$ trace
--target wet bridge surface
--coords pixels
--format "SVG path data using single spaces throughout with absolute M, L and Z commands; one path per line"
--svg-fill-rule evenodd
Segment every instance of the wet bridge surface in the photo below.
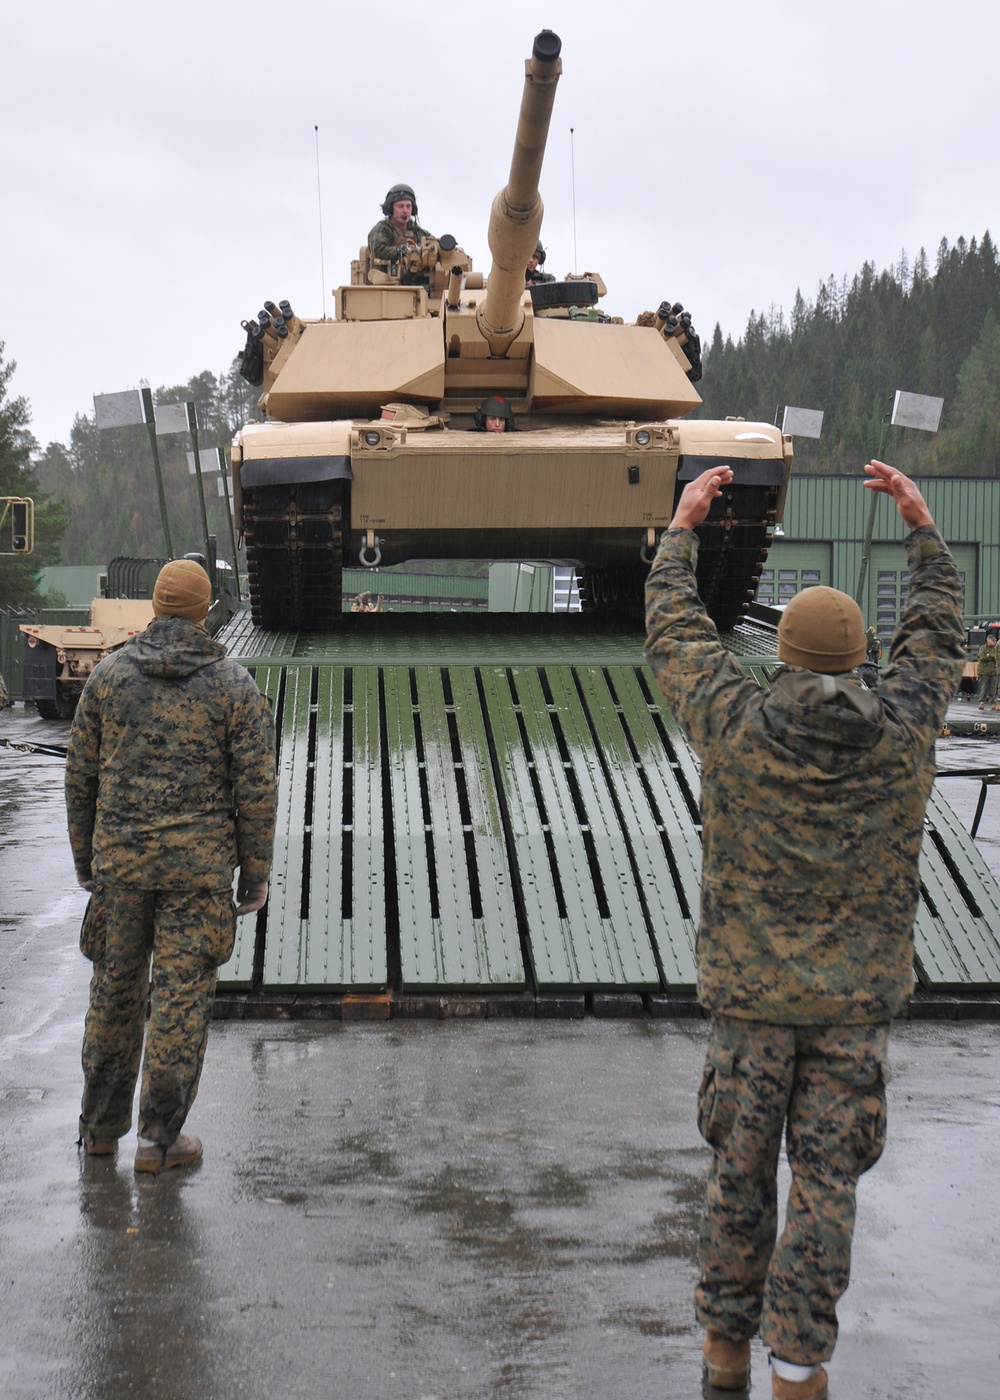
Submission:
M 222 974 L 220 1014 L 520 1014 L 696 1014 L 694 942 L 700 872 L 698 765 L 641 660 L 641 637 L 588 617 L 353 616 L 338 637 L 262 632 L 237 619 L 220 638 L 249 666 L 274 707 L 279 735 L 279 831 L 269 904 L 260 915 L 241 921 L 236 951 Z M 1000 890 L 952 808 L 936 789 L 928 811 L 916 932 L 918 979 L 928 991 L 991 996 L 1000 988 Z M 748 626 L 734 634 L 733 650 L 762 684 L 775 660 L 772 634 Z
M 351 1024 L 343 1020 L 236 1020 L 214 1026 L 190 1129 L 206 1141 L 202 1166 L 153 1178 L 133 1174 L 134 1132 L 111 1158 L 81 1158 L 75 1145 L 89 967 L 76 946 L 87 895 L 76 886 L 65 826 L 61 759 L 18 749 L 0 753 L 0 1388 L 4 1400 L 157 1400 L 363 1397 L 367 1400 L 607 1400 L 702 1400 L 700 1339 L 692 1307 L 698 1217 L 709 1153 L 696 1132 L 694 1101 L 709 1028 L 703 1021 L 486 1019 Z M 951 1020 L 893 1026 L 887 1151 L 860 1184 L 851 1287 L 840 1305 L 841 1335 L 830 1372 L 836 1399 L 994 1400 L 1000 1306 L 1000 1210 L 994 1176 L 1000 1145 L 1000 1026 L 959 1020 L 969 998 L 936 996 L 936 1007 Z M 0 713 L 0 738 L 23 744 L 66 743 L 67 724 L 46 724 L 20 707 Z M 938 746 L 943 770 L 998 761 L 998 743 L 949 738 Z M 990 793 L 976 844 L 1000 872 L 1000 800 Z M 966 828 L 973 819 L 980 784 L 962 778 L 938 784 Z M 750 1400 L 771 1395 L 765 1354 L 754 1340 Z

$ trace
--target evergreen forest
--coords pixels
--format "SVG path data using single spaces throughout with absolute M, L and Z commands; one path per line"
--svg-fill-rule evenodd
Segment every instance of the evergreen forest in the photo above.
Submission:
M 779 424 L 784 405 L 823 411 L 822 438 L 795 440 L 795 471 L 825 474 L 861 474 L 865 462 L 878 455 L 914 475 L 994 477 L 1000 474 L 1000 273 L 995 245 L 987 231 L 980 240 L 959 238 L 952 247 L 942 238 L 933 271 L 923 249 L 911 264 L 904 252 L 896 266 L 881 272 L 868 262 L 851 280 L 830 278 L 819 286 L 811 303 L 798 291 L 788 318 L 780 308 L 752 314 L 740 340 L 724 339 L 718 326 L 704 356 L 703 403 L 696 416 L 714 419 L 731 415 Z M 937 434 L 889 424 L 895 390 L 941 398 L 945 401 Z
M 795 469 L 799 472 L 858 475 L 869 458 L 879 455 L 915 475 L 1000 476 L 1000 266 L 988 231 L 979 239 L 940 240 L 933 269 L 924 250 L 881 272 L 868 262 L 852 277 L 821 282 L 811 302 L 797 291 L 789 316 L 777 308 L 752 313 L 740 339 L 723 338 L 719 325 L 704 353 L 703 402 L 695 416 L 778 422 L 786 405 L 824 412 L 821 439 L 795 438 Z M 30 495 L 36 502 L 36 552 L 29 558 L 0 557 L 0 608 L 36 597 L 38 570 L 48 564 L 104 564 L 116 555 L 160 557 L 165 553 L 148 434 L 144 426 L 100 431 L 91 416 L 77 416 L 67 444 L 53 442 L 42 448 L 30 433 L 30 405 L 11 391 L 15 365 L 0 342 L 0 495 Z M 184 384 L 155 389 L 154 403 L 196 403 L 201 448 L 227 448 L 237 427 L 256 415 L 256 392 L 239 375 L 236 360 L 222 376 L 203 369 Z M 173 547 L 177 554 L 200 548 L 203 536 L 198 495 L 188 468 L 189 436 L 185 433 L 158 437 Z M 895 390 L 943 398 L 944 408 L 938 433 L 889 426 Z M 209 530 L 218 537 L 220 557 L 231 556 L 229 518 L 214 475 L 205 478 Z

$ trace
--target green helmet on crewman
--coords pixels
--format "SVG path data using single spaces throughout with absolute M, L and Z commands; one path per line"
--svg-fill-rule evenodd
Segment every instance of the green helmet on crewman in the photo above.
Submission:
M 393 213 L 393 207 L 396 202 L 403 199 L 409 199 L 412 207 L 411 211 L 412 217 L 416 218 L 418 213 L 415 191 L 408 185 L 404 183 L 397 183 L 389 189 L 381 206 L 381 211 L 386 218 L 390 218 Z

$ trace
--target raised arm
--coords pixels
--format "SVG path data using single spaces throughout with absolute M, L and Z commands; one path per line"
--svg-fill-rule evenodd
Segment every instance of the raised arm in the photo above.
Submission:
M 884 463 L 874 459 L 863 468 L 872 479 L 863 482 L 865 488 L 891 495 L 902 521 L 912 530 L 927 525 L 934 525 L 934 520 L 919 490 L 913 482 L 900 471 Z
M 685 486 L 668 529 L 693 529 L 704 522 L 708 515 L 713 500 L 723 494 L 722 488 L 733 480 L 733 471 L 728 465 L 708 469 Z

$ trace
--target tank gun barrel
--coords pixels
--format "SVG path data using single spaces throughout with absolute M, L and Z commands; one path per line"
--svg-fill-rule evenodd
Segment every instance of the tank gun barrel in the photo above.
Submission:
M 493 258 L 485 298 L 477 314 L 479 329 L 490 346 L 491 354 L 502 355 L 520 332 L 525 315 L 521 306 L 525 282 L 525 269 L 537 243 L 541 227 L 543 207 L 538 188 L 556 86 L 561 72 L 561 39 L 551 30 L 544 30 L 535 37 L 531 58 L 526 61 L 524 86 L 508 182 L 493 202 L 489 228 L 489 244 Z

